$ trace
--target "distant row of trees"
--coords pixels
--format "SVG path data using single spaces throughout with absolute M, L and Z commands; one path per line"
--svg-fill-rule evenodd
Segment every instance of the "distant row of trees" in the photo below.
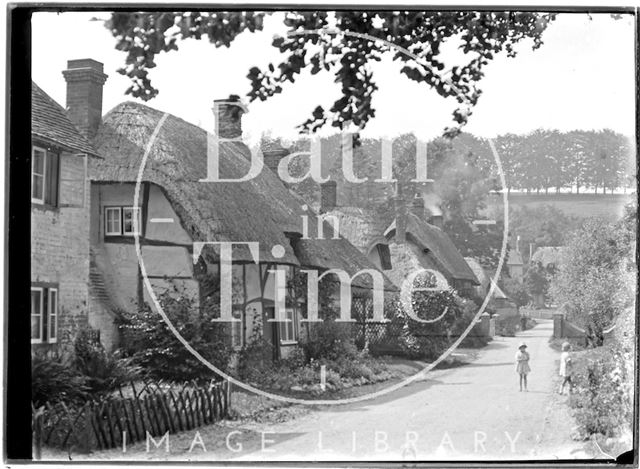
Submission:
M 635 181 L 635 156 L 632 142 L 624 135 L 607 129 L 598 131 L 589 131 L 579 130 L 568 132 L 562 132 L 555 130 L 537 130 L 526 135 L 506 134 L 495 138 L 495 143 L 505 175 L 508 191 L 519 190 L 539 193 L 553 191 L 558 192 L 562 189 L 579 192 L 581 188 L 603 193 L 634 187 Z M 464 132 L 451 142 L 454 151 L 467 155 L 472 164 L 487 174 L 498 174 L 496 163 L 487 141 Z

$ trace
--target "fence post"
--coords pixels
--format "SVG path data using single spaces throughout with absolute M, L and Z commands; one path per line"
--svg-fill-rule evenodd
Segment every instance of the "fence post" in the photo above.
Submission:
M 42 456 L 42 422 L 44 411 L 43 407 L 36 409 L 32 406 L 32 416 L 33 414 L 32 424 L 33 428 L 32 429 L 32 438 L 33 454 L 32 456 L 34 460 L 40 460 Z
M 232 384 L 231 381 L 227 380 L 226 383 L 226 400 L 225 404 L 224 413 L 225 417 L 228 417 L 230 413 L 231 403 L 231 388 Z

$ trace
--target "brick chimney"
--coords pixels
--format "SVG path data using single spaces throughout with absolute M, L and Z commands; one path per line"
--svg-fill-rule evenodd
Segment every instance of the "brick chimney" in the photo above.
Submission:
M 93 59 L 76 59 L 67 61 L 67 69 L 62 72 L 67 84 L 66 108 L 68 116 L 82 134 L 90 140 L 94 138 L 101 121 L 102 111 L 103 86 L 108 76 L 103 71 L 103 64 Z
M 406 202 L 401 194 L 394 197 L 396 231 L 395 238 L 397 244 L 404 244 L 406 240 L 407 212 Z
M 279 138 L 275 140 L 269 140 L 263 141 L 261 149 L 265 166 L 269 168 L 274 174 L 278 175 L 278 166 L 282 158 L 283 158 L 290 154 L 290 149 L 284 148 L 281 143 Z
M 335 209 L 337 205 L 337 182 L 333 180 L 330 180 L 320 184 L 321 198 L 320 213 L 324 213 L 329 212 Z
M 218 137 L 222 138 L 237 138 L 242 136 L 242 115 L 244 111 L 240 105 L 241 103 L 239 97 L 234 96 L 229 98 L 214 100 L 214 105 L 213 110 L 217 120 Z M 239 105 L 231 104 L 236 101 Z
M 412 202 L 411 212 L 421 220 L 425 220 L 425 208 L 424 199 L 419 196 L 415 196 Z
M 404 194 L 404 185 L 399 180 L 396 184 L 395 194 L 393 198 L 395 215 L 396 232 L 395 237 L 396 243 L 400 244 L 404 244 L 406 240 L 407 212 L 407 206 Z

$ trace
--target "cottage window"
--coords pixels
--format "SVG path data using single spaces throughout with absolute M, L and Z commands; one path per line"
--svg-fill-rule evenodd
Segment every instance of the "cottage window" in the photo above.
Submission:
M 105 209 L 105 233 L 107 236 L 112 235 L 122 235 L 121 226 L 121 208 L 117 207 L 110 207 Z
M 123 227 L 123 235 L 135 235 L 134 222 L 134 217 L 137 213 L 138 221 L 138 227 L 140 227 L 140 218 L 139 209 L 136 207 L 122 207 Z
M 57 154 L 38 147 L 33 146 L 32 151 L 31 196 L 32 203 L 54 206 L 58 206 L 58 192 L 59 178 L 58 169 L 59 163 Z
M 293 343 L 297 342 L 297 328 L 295 310 L 292 308 L 287 308 L 285 311 L 286 322 L 279 322 L 280 336 L 281 343 Z
M 139 228 L 141 225 L 140 211 L 138 207 L 128 207 L 105 207 L 105 236 L 132 236 L 135 234 L 134 225 L 134 217 L 137 213 Z
M 31 287 L 31 343 L 53 343 L 57 342 L 58 295 L 58 288 Z
M 35 288 L 31 287 L 31 343 L 38 343 L 43 341 L 43 319 L 44 313 L 43 290 L 42 288 Z

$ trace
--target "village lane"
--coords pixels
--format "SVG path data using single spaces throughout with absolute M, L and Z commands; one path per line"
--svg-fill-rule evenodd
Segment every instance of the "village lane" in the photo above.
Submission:
M 580 443 L 573 441 L 569 437 L 573 424 L 564 401 L 566 397 L 553 394 L 559 354 L 548 345 L 553 327 L 552 321 L 540 320 L 537 326 L 512 338 L 498 337 L 480 352 L 476 361 L 461 367 L 433 372 L 424 379 L 390 395 L 363 403 L 327 408 L 288 422 L 251 428 L 261 435 L 260 447 L 237 454 L 239 460 L 385 460 L 516 459 L 564 459 L 587 458 Z M 514 356 L 521 341 L 526 341 L 531 357 L 531 372 L 528 392 L 519 392 Z

